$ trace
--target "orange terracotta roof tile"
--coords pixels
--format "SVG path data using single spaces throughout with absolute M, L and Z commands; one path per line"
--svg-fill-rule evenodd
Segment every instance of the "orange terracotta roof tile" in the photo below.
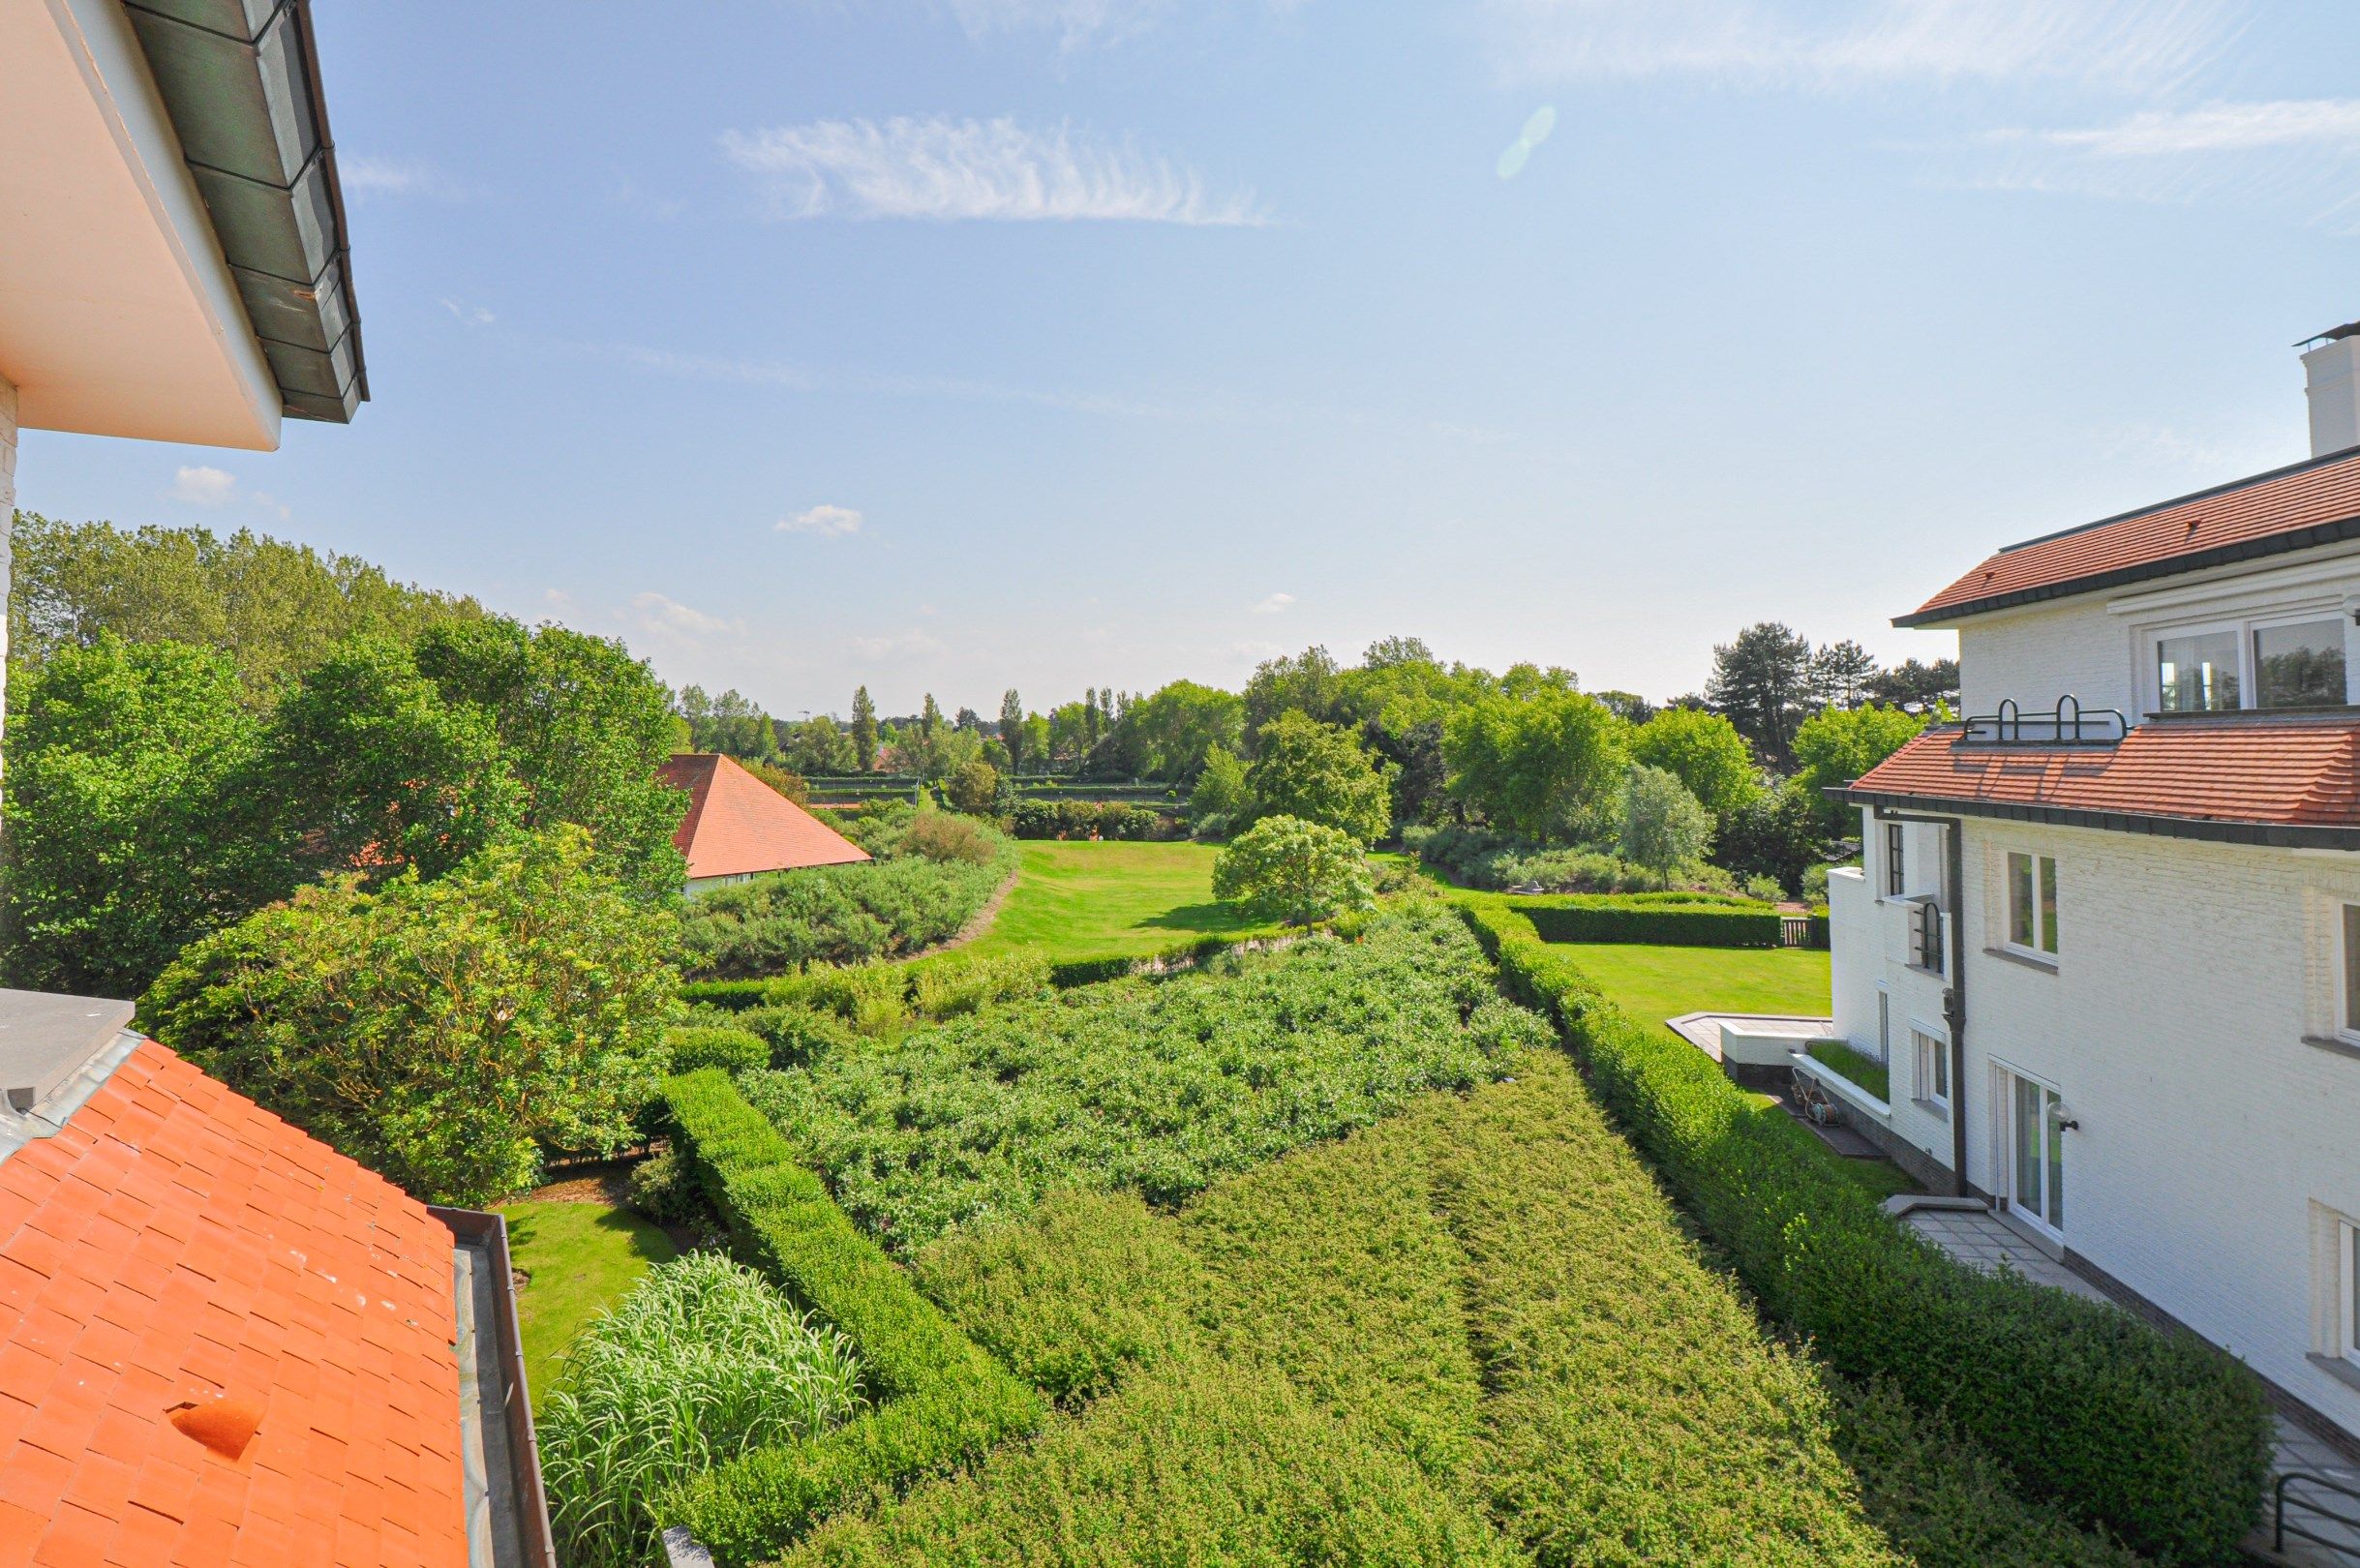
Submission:
M 683 753 L 673 756 L 658 772 L 663 782 L 690 794 L 690 805 L 674 841 L 688 860 L 688 875 L 691 880 L 865 861 L 870 856 L 761 781 L 733 759 L 720 754 Z
M 1997 609 L 2360 536 L 2360 449 L 2317 459 L 2003 550 L 1936 594 L 1917 611 L 1896 618 L 1895 625 L 1939 624 Z
M 0 1566 L 351 1563 L 388 1568 L 465 1568 L 451 1232 L 393 1185 L 212 1081 L 161 1045 L 142 1042 L 53 1137 L 31 1139 L 0 1161 Z M 400 1504 L 380 1479 L 391 1470 L 418 1480 Z M 344 1308 L 345 1321 L 321 1333 L 318 1302 Z M 234 1456 L 214 1448 L 245 1432 Z
M 1962 729 L 1926 731 L 1849 787 L 1855 803 L 1930 802 L 1985 814 L 2093 820 L 2093 824 L 2169 831 L 2171 823 L 2250 829 L 2251 832 L 2201 834 L 2276 841 L 2360 842 L 2360 718 L 2337 715 L 2323 718 L 2233 717 L 2158 720 L 2134 728 L 2117 744 L 2097 747 L 2002 746 L 1964 742 Z

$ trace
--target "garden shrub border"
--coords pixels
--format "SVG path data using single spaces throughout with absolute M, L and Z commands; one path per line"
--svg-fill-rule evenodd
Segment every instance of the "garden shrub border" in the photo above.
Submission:
M 1248 934 L 1206 936 L 1150 952 L 1075 958 L 1053 962 L 1049 967 L 1049 983 L 1061 990 L 1141 975 L 1190 968 L 1234 950 L 1280 946 L 1311 931 L 1327 928 L 1323 925 L 1290 930 L 1275 927 Z M 688 1004 L 708 1004 L 734 1011 L 746 1010 L 771 1001 L 770 988 L 792 976 L 754 980 L 689 981 L 680 987 L 681 999 Z M 922 965 L 936 955 L 923 955 L 899 962 Z
M 748 1103 L 725 1071 L 710 1069 L 669 1079 L 664 1094 L 700 1180 L 729 1227 L 733 1249 L 852 1341 L 875 1405 L 852 1421 L 803 1442 L 755 1452 L 663 1493 L 654 1509 L 664 1523 L 685 1525 L 721 1564 L 748 1564 L 775 1556 L 837 1502 L 861 1491 L 950 1465 L 1040 1424 L 1044 1402 L 919 1292 L 911 1277 L 856 1228 L 783 1135 Z
M 1516 995 L 1553 1014 L 1600 1096 L 1770 1314 L 1804 1332 L 1836 1369 L 1858 1378 L 1886 1377 L 1916 1406 L 1944 1412 L 1999 1457 L 2025 1488 L 2166 1563 L 2228 1560 L 2259 1517 L 2275 1434 L 2261 1383 L 2242 1364 L 2189 1333 L 2161 1331 L 2123 1310 L 1962 1265 L 1887 1217 L 1867 1196 L 1770 1134 L 1740 1089 L 1693 1046 L 1631 1020 L 1581 973 L 1575 953 L 1543 942 L 1528 915 L 1498 897 L 1468 897 L 1459 907 Z
M 1675 907 L 1604 903 L 1574 896 L 1555 898 L 1518 898 L 1511 906 L 1528 920 L 1542 942 L 1565 944 L 1593 943 L 1734 948 L 1776 948 L 1783 945 L 1783 918 L 1775 909 L 1746 908 Z

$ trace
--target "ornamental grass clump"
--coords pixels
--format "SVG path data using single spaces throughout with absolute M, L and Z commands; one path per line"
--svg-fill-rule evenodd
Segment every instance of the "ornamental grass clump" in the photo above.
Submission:
M 832 1329 L 815 1326 L 754 1272 L 718 1253 L 693 1253 L 654 1269 L 617 1309 L 591 1325 L 575 1344 L 538 1420 L 539 1444 L 554 1530 L 570 1568 L 631 1568 L 660 1558 L 660 1525 L 646 1505 L 653 1492 L 753 1450 L 811 1437 L 863 1405 L 859 1368 L 849 1342 Z

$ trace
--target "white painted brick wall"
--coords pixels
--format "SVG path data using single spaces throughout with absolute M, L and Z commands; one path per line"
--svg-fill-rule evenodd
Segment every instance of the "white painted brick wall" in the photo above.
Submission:
M 1961 698 L 1966 715 L 1996 713 L 2003 699 L 2012 699 L 2024 712 L 2049 711 L 2069 692 L 2090 709 L 2115 708 L 2135 718 L 2138 709 L 2133 687 L 2134 657 L 2129 628 L 2104 609 L 2104 595 L 2094 595 L 2059 606 L 2040 607 L 1972 620 L 1960 626 Z
M 2327 1335 L 2316 1263 L 2322 1209 L 2360 1218 L 2360 1061 L 2303 1042 L 2333 1031 L 2341 904 L 2360 901 L 2360 858 L 1971 819 L 1965 829 L 1968 967 L 1967 1083 L 1970 1179 L 1987 1191 L 2002 1186 L 2001 1147 L 1992 1137 L 1994 1059 L 2055 1084 L 2081 1129 L 2066 1133 L 2067 1244 L 2357 1434 L 2360 1394 L 2306 1359 Z M 2012 847 L 2057 858 L 2060 964 L 2054 975 L 1982 954 L 2004 913 L 2003 856 Z
M 1949 1046 L 1943 1003 L 1945 978 L 1911 967 L 1908 961 L 1910 911 L 1905 903 L 1884 899 L 1886 827 L 1864 812 L 1864 868 L 1856 874 L 1831 873 L 1831 937 L 1835 1030 L 1857 1049 L 1877 1055 L 1880 988 L 1889 1000 L 1891 1109 L 1884 1126 L 1948 1168 L 1952 1152 L 1949 1118 L 1925 1101 L 1932 1086 L 1918 1083 L 1912 1030 L 1921 1030 Z M 1944 854 L 1940 829 L 1930 824 L 1904 826 L 1904 895 L 1933 892 L 1939 890 Z

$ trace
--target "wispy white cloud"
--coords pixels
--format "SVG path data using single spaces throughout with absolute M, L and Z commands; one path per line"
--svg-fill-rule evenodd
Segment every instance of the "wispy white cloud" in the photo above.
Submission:
M 483 307 L 466 305 L 447 296 L 439 301 L 460 323 L 470 326 L 492 325 L 498 318 L 494 313 Z
M 974 38 L 999 33 L 1052 32 L 1058 36 L 1061 49 L 1071 52 L 1086 46 L 1116 45 L 1166 23 L 1180 15 L 1216 9 L 1197 0 L 1186 10 L 1172 0 L 947 0 L 947 9 Z M 1259 10 L 1282 15 L 1296 10 L 1307 0 L 1262 0 Z
M 859 533 L 865 519 L 861 511 L 839 505 L 823 503 L 780 519 L 775 526 L 776 531 L 804 533 L 824 538 L 837 538 Z
M 234 476 L 223 469 L 208 465 L 177 467 L 169 494 L 171 498 L 187 503 L 211 508 L 218 508 L 227 504 L 235 498 L 237 482 Z
M 1285 592 L 1273 592 L 1251 607 L 1252 613 L 1259 615 L 1274 615 L 1286 610 L 1296 602 L 1292 594 Z
M 935 117 L 824 121 L 724 135 L 722 146 L 730 161 L 765 181 L 775 212 L 790 219 L 840 215 L 867 218 L 1023 221 L 1132 221 L 1217 226 L 1254 226 L 1269 222 L 1249 189 L 1216 196 L 1196 170 L 1128 140 L 1106 140 L 1065 125 L 1030 129 L 1011 119 L 964 120 Z
M 467 187 L 423 161 L 350 156 L 338 158 L 337 169 L 340 182 L 347 194 L 464 201 L 472 194 Z
M 2211 58 L 2236 29 L 2228 0 L 1485 0 L 1483 15 L 1498 71 L 1514 82 L 1688 75 L 1757 85 L 1831 89 L 1906 81 L 2065 79 L 2119 87 L 2150 87 L 2182 79 Z
M 872 661 L 902 660 L 938 656 L 949 652 L 948 644 L 920 628 L 897 634 L 857 637 L 850 640 L 852 651 L 863 659 Z
M 810 372 L 802 367 L 778 362 L 682 352 L 625 344 L 577 345 L 577 350 L 592 357 L 611 360 L 636 370 L 681 379 L 775 386 L 796 390 L 813 390 L 818 383 Z
M 630 600 L 633 616 L 643 631 L 687 641 L 741 634 L 746 629 L 743 620 L 715 616 L 653 591 L 642 591 Z
M 2012 128 L 1988 132 L 1955 152 L 1948 182 L 1975 189 L 2067 193 L 2154 203 L 2183 204 L 2218 198 L 2289 210 L 2304 220 L 2348 228 L 2353 215 L 2350 193 L 2360 172 L 2360 99 L 2211 103 L 2192 109 L 2142 111 L 2108 124 L 2063 128 Z

